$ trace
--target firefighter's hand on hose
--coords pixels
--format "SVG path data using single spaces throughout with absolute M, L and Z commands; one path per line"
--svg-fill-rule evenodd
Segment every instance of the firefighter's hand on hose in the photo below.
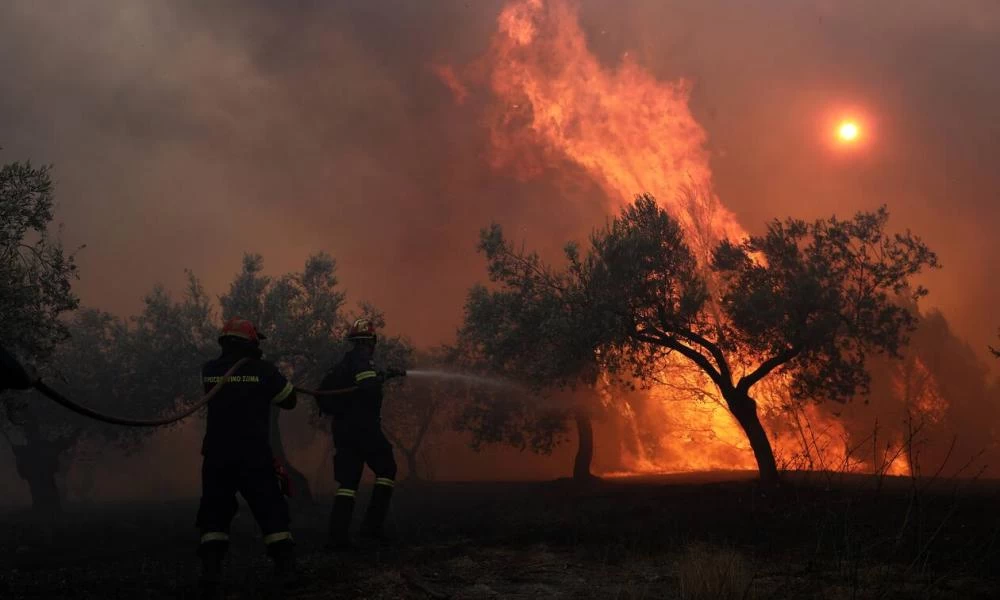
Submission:
M 289 473 L 283 462 L 279 458 L 274 458 L 272 463 L 277 480 L 279 489 L 283 495 L 290 498 L 294 496 L 294 490 Z

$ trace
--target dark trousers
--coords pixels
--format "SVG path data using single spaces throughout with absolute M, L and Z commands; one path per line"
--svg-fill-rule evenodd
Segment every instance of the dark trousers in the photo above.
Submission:
M 352 426 L 348 423 L 341 423 L 334 431 L 334 442 L 336 449 L 334 460 L 334 476 L 339 485 L 330 521 L 330 535 L 334 540 L 343 541 L 347 538 L 357 490 L 366 464 L 370 467 L 376 476 L 375 487 L 363 530 L 374 535 L 380 535 L 382 524 L 387 514 L 397 469 L 392 446 L 378 426 Z
M 215 456 L 205 456 L 202 468 L 202 495 L 196 522 L 202 533 L 201 543 L 227 540 L 231 521 L 237 511 L 238 506 L 235 495 L 238 491 L 245 499 L 264 535 L 264 541 L 267 545 L 291 539 L 289 528 L 290 517 L 286 501 L 280 490 L 270 454 L 261 452 L 255 455 Z
M 367 430 L 363 430 L 334 436 L 334 442 L 336 450 L 334 461 L 334 476 L 340 487 L 344 489 L 357 490 L 366 463 L 378 479 L 395 480 L 397 469 L 392 446 L 380 429 Z

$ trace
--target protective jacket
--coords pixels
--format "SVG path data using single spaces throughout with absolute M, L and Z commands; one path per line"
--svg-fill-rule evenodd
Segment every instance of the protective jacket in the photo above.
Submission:
M 221 356 L 204 364 L 202 371 L 203 386 L 206 393 L 223 380 L 224 374 L 238 361 L 244 358 L 251 359 L 228 378 L 225 385 L 208 405 L 207 426 L 201 453 L 207 457 L 215 455 L 243 455 L 255 451 L 265 451 L 270 454 L 269 436 L 271 407 L 275 405 L 285 408 L 293 408 L 295 400 L 293 385 L 283 376 L 273 364 L 260 359 L 260 351 L 248 345 L 234 344 L 226 349 Z
M 339 430 L 379 427 L 383 398 L 382 386 L 385 378 L 375 370 L 374 361 L 356 348 L 347 352 L 341 361 L 328 372 L 320 384 L 321 390 L 334 390 L 357 387 L 356 391 L 336 396 L 319 397 L 321 411 L 334 417 L 334 434 Z

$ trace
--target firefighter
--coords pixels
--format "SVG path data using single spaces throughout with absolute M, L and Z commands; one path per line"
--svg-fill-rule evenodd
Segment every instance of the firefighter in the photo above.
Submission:
M 23 390 L 31 388 L 37 380 L 37 375 L 31 367 L 23 367 L 14 356 L 9 353 L 0 345 L 0 394 L 7 389 L 12 389 Z
M 260 340 L 264 338 L 250 321 L 236 317 L 225 322 L 218 339 L 222 354 L 202 367 L 204 391 L 209 392 L 240 359 L 249 359 L 232 374 L 208 405 L 207 428 L 203 443 L 202 495 L 197 517 L 197 525 L 201 532 L 199 555 L 202 561 L 202 587 L 207 597 L 216 594 L 221 580 L 223 559 L 228 548 L 230 523 L 237 511 L 236 492 L 243 496 L 262 531 L 267 553 L 274 562 L 276 583 L 291 584 L 295 576 L 294 544 L 289 529 L 289 510 L 276 478 L 269 439 L 271 406 L 292 410 L 297 402 L 294 387 L 272 363 L 261 360 Z
M 397 469 L 392 446 L 381 430 L 382 385 L 387 377 L 402 375 L 402 371 L 376 372 L 373 359 L 377 338 L 373 323 L 366 319 L 357 319 L 347 335 L 352 347 L 345 355 L 325 376 L 320 386 L 323 390 L 357 389 L 347 394 L 318 398 L 322 413 L 333 415 L 334 476 L 339 485 L 335 497 L 329 524 L 329 549 L 347 549 L 351 547 L 349 529 L 354 510 L 355 498 L 366 462 L 376 476 L 375 483 L 362 529 L 362 535 L 384 541 L 383 524 L 388 512 Z

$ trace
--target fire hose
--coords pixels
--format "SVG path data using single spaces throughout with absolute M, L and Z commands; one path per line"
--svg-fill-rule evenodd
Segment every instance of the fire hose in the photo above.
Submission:
M 109 424 L 136 427 L 155 427 L 168 425 L 179 421 L 198 411 L 209 403 L 235 372 L 250 359 L 245 358 L 236 362 L 223 376 L 220 382 L 216 385 L 198 401 L 178 414 L 165 418 L 149 420 L 129 419 L 105 414 L 79 404 L 69 399 L 40 380 L 34 382 L 33 387 L 41 393 L 61 406 L 80 415 Z M 357 390 L 359 386 L 330 390 L 313 390 L 296 386 L 294 391 L 315 397 L 335 396 L 350 393 Z M 405 376 L 405 371 L 389 371 L 387 377 Z

